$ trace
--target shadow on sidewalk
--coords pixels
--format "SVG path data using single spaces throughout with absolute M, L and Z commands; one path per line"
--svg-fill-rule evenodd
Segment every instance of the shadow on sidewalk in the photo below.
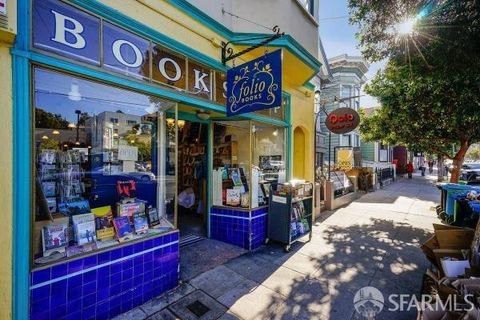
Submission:
M 429 237 L 429 233 L 421 229 L 402 223 L 372 219 L 371 224 L 353 225 L 347 228 L 331 226 L 321 229 L 312 242 L 294 246 L 291 253 L 284 253 L 280 247 L 272 245 L 228 262 L 226 266 L 245 277 L 275 292 L 271 297 L 267 308 L 256 316 L 274 319 L 351 319 L 355 313 L 353 301 L 356 292 L 362 287 L 373 286 L 379 289 L 386 296 L 395 293 L 419 294 L 424 270 L 427 266 L 427 262 L 419 248 L 419 244 Z M 416 311 L 404 313 L 398 319 L 409 319 L 416 315 Z M 243 297 L 239 297 L 239 306 L 229 306 L 234 313 L 243 305 L 242 301 Z M 283 279 L 275 279 L 279 282 L 276 286 L 272 278 L 277 273 L 283 274 Z M 385 319 L 397 319 L 391 312 L 384 312 Z M 256 288 L 252 288 L 246 295 L 254 293 Z

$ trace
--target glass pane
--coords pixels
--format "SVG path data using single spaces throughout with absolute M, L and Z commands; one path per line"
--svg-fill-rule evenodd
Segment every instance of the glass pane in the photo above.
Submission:
M 256 199 L 252 197 L 252 208 L 267 204 L 268 202 L 268 189 L 271 182 L 285 182 L 286 178 L 285 137 L 286 133 L 284 128 L 265 124 L 263 123 L 255 122 L 252 127 L 253 138 L 252 155 L 253 168 L 252 171 L 252 194 L 257 195 Z
M 226 206 L 250 208 L 250 195 L 249 188 L 250 176 L 250 123 L 247 121 L 239 121 L 235 122 L 214 123 L 213 164 L 214 169 L 213 176 L 213 205 L 220 206 Z
M 153 235 L 174 229 L 175 211 L 176 157 L 176 104 L 150 96 L 43 69 L 37 67 L 34 72 L 35 142 L 35 211 L 34 254 L 35 262 L 41 264 L 105 247 L 114 246 L 121 242 Z
M 280 107 L 273 108 L 255 111 L 255 113 L 271 118 L 272 118 L 280 120 L 284 120 L 285 118 L 285 113 L 287 102 L 287 98 L 284 96 L 282 99 L 282 106 Z
M 146 40 L 128 32 L 121 28 L 117 27 L 112 24 L 104 22 L 103 25 L 103 63 L 106 68 L 123 74 L 128 76 L 132 76 L 140 78 L 149 78 L 150 74 L 149 53 L 150 43 Z

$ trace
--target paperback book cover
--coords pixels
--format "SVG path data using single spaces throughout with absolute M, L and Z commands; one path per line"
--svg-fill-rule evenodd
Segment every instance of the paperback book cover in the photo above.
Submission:
M 147 218 L 145 214 L 143 213 L 136 213 L 133 218 L 134 218 L 134 226 L 136 234 L 144 234 L 148 232 L 149 227 Z
M 43 256 L 46 257 L 56 252 L 61 253 L 65 253 L 66 247 L 68 243 L 67 235 L 67 231 L 68 225 L 66 224 L 50 224 L 42 227 L 42 234 Z
M 130 224 L 129 218 L 125 216 L 121 217 L 118 217 L 113 219 L 115 230 L 116 230 L 116 234 L 119 241 L 122 242 L 129 240 L 133 238 L 133 233 L 132 228 Z
M 115 234 L 113 223 L 113 214 L 110 206 L 102 206 L 104 207 L 93 208 L 92 211 L 95 217 L 95 223 L 97 239 L 102 241 L 106 240 L 110 240 L 114 238 Z
M 227 189 L 226 192 L 226 204 L 232 206 L 239 206 L 241 201 L 241 195 L 240 190 L 236 189 Z
M 160 221 L 157 210 L 156 208 L 149 207 L 147 211 L 147 216 L 148 222 L 150 227 L 156 226 L 160 224 Z
M 132 218 L 135 213 L 140 213 L 145 212 L 145 203 L 143 202 L 137 202 L 123 203 L 119 202 L 118 204 L 117 202 L 117 215 L 120 216 L 126 216 L 130 218 Z
M 75 238 L 78 245 L 82 245 L 87 243 L 96 242 L 96 233 L 94 215 L 90 213 L 86 213 L 88 214 L 83 214 L 72 216 L 73 227 L 75 234 Z
M 239 172 L 235 170 L 231 172 L 231 177 L 234 185 L 237 186 L 241 186 L 243 185 Z

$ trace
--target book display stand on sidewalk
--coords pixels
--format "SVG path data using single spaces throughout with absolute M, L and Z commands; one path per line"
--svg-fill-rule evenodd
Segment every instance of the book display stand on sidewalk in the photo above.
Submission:
M 308 235 L 310 241 L 312 236 L 313 208 L 313 185 L 310 183 L 288 183 L 284 184 L 272 184 L 270 188 L 268 218 L 268 230 L 266 243 L 271 240 L 283 243 L 285 251 L 289 251 L 292 243 Z

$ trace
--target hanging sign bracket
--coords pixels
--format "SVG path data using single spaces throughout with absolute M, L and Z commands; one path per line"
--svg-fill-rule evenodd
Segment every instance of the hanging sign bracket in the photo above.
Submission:
M 272 28 L 274 34 L 268 37 L 264 36 L 260 37 L 245 39 L 240 40 L 243 41 L 252 40 L 265 39 L 257 44 L 256 44 L 237 53 L 234 53 L 233 48 L 229 46 L 233 43 L 231 41 L 227 42 L 222 42 L 221 52 L 222 64 L 225 65 L 225 63 L 253 50 L 263 46 L 285 35 L 285 33 L 280 31 L 280 27 L 276 26 Z

